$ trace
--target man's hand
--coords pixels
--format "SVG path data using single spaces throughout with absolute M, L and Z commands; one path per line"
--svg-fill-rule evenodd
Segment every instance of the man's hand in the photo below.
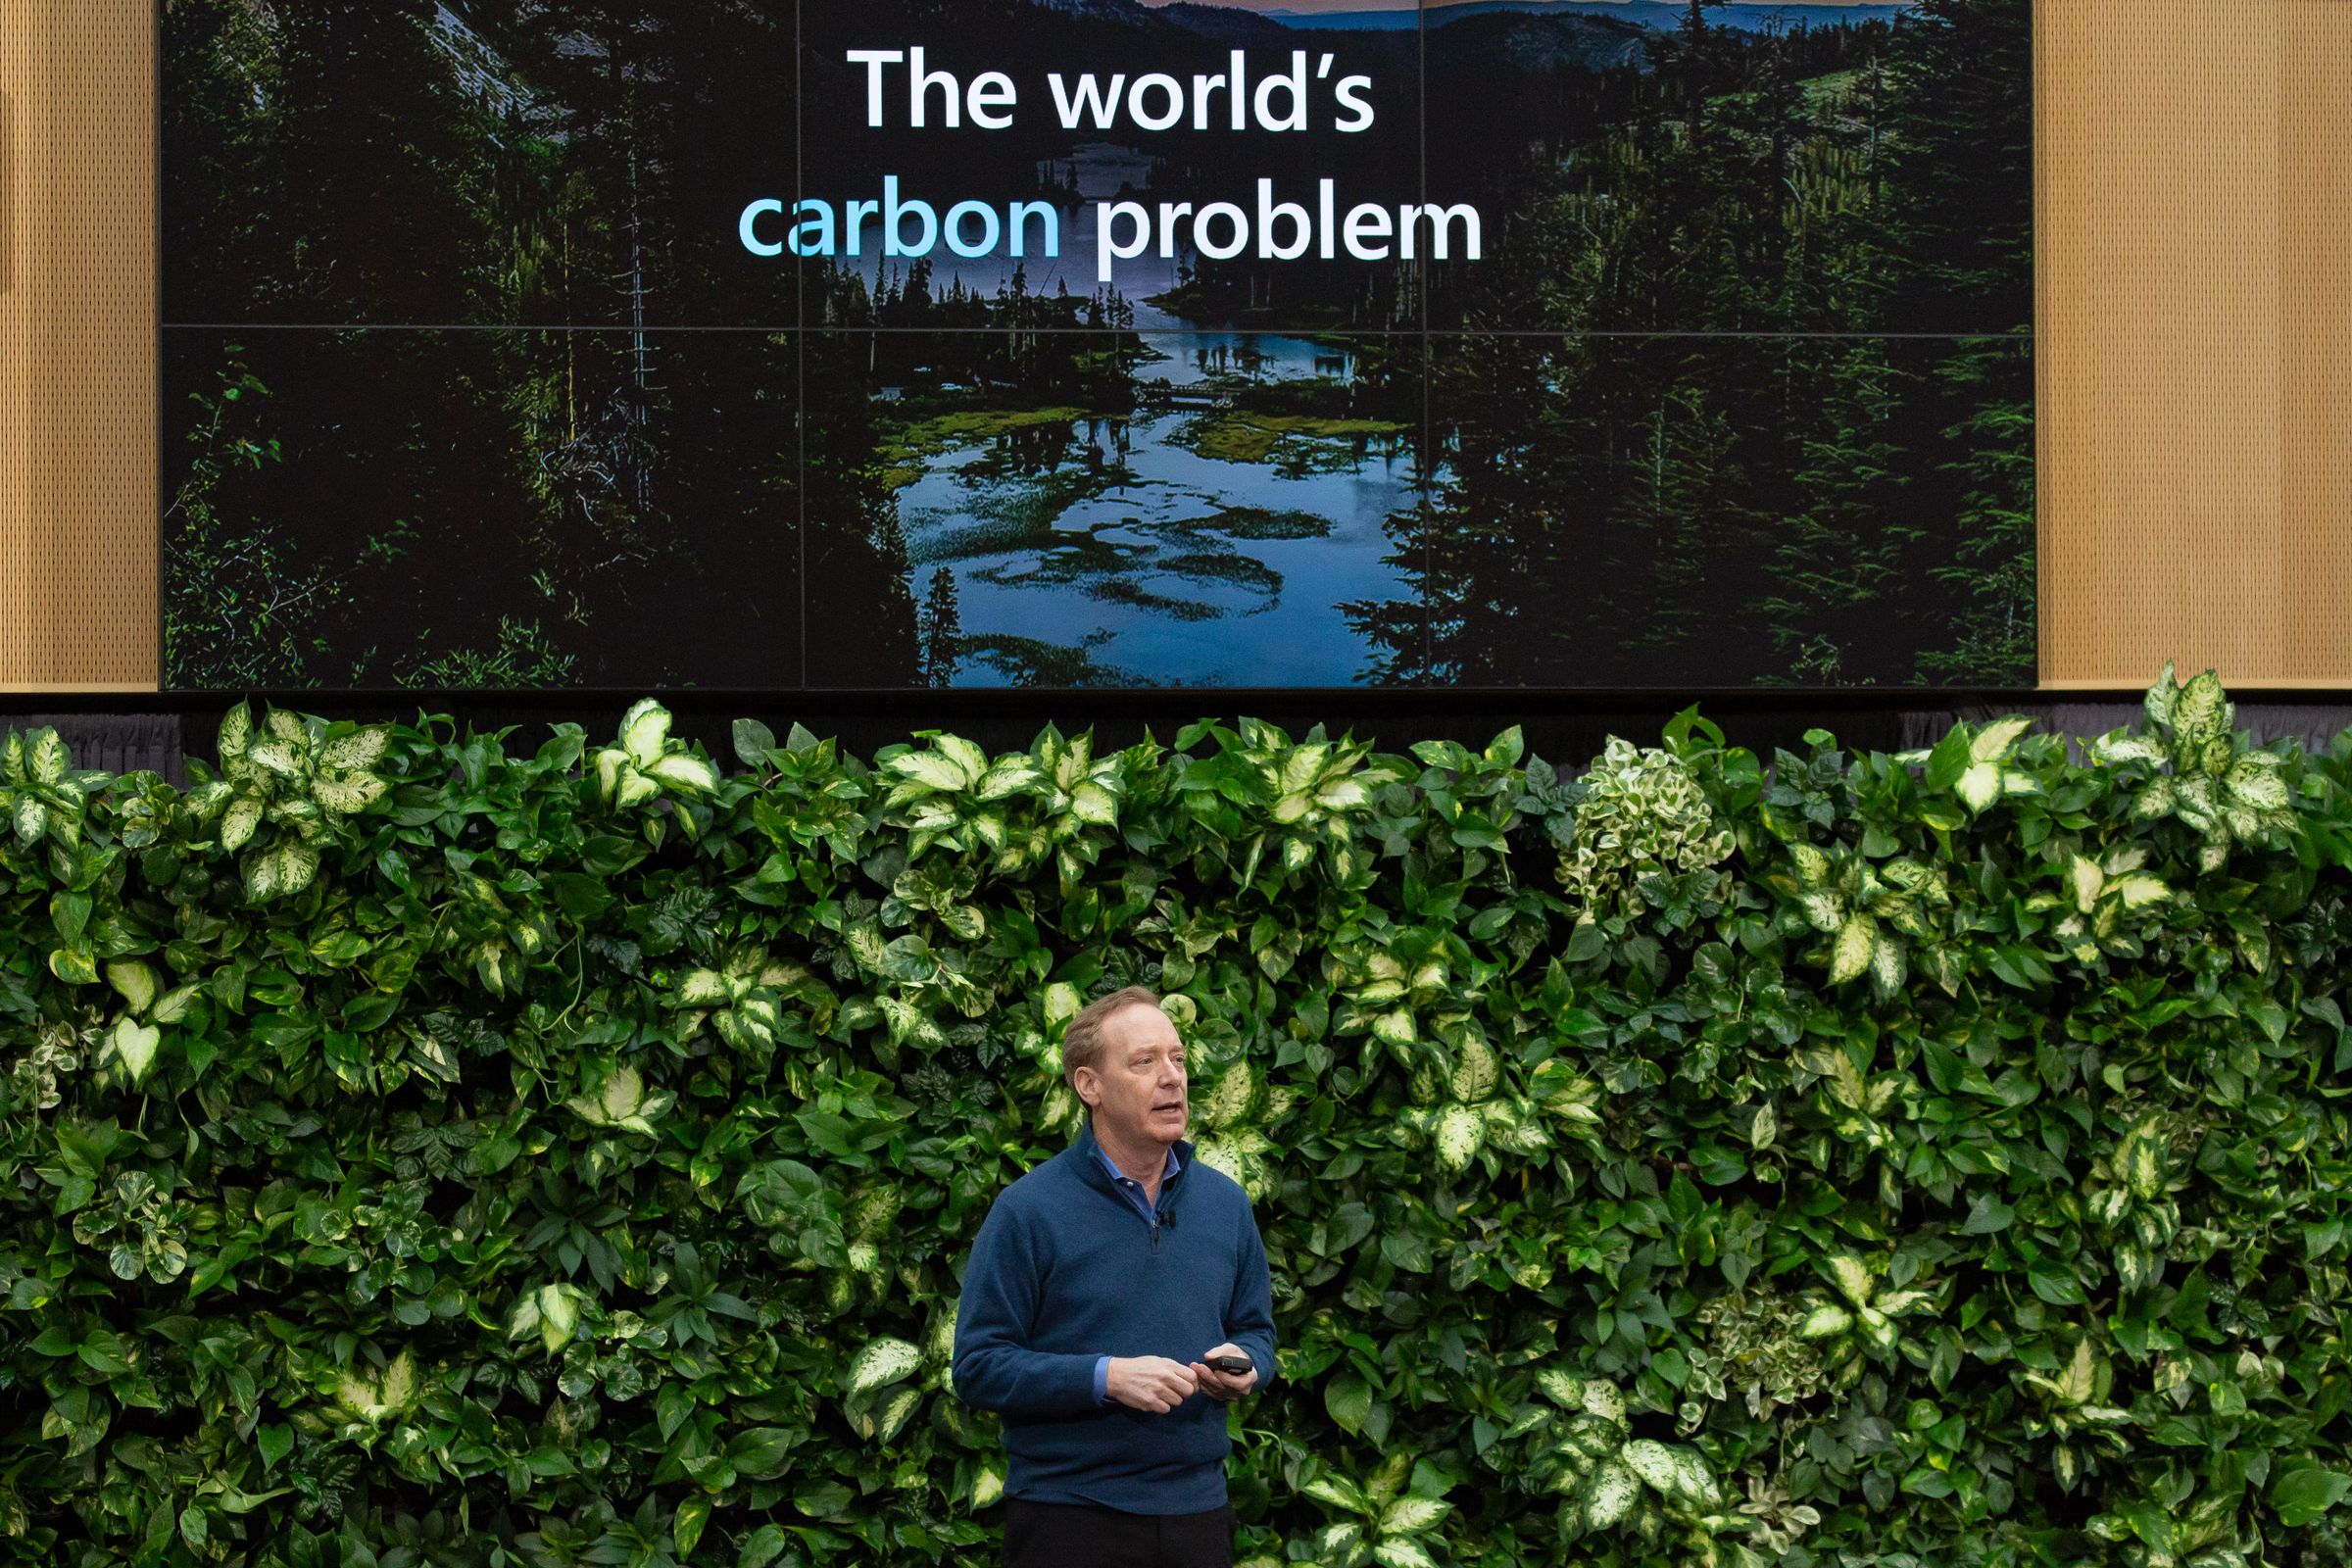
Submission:
M 1149 1413 L 1167 1413 L 1199 1390 L 1198 1367 L 1189 1368 L 1166 1357 L 1147 1356 L 1127 1358 L 1112 1357 L 1106 1367 L 1106 1392 L 1117 1402 Z
M 1238 1376 L 1221 1372 L 1200 1360 L 1191 1364 L 1191 1372 L 1198 1382 L 1200 1391 L 1219 1402 L 1229 1402 L 1250 1393 L 1256 1385 L 1258 1374 L 1254 1366 L 1249 1371 Z M 1210 1348 L 1204 1355 L 1245 1354 L 1237 1346 L 1227 1343 Z

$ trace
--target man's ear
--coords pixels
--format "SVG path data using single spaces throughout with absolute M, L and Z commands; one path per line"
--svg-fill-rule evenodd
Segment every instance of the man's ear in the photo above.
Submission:
M 1100 1092 L 1099 1077 L 1091 1066 L 1081 1066 L 1070 1076 L 1073 1090 L 1086 1107 L 1094 1108 Z M 1096 1092 L 1092 1095 L 1088 1093 L 1090 1087 Z

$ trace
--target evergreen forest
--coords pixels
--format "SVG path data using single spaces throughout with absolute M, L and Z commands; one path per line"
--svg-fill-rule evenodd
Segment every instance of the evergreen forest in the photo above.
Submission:
M 165 678 L 173 689 L 579 687 L 2020 685 L 2034 678 L 2030 3 L 1937 0 L 1838 11 L 1706 0 L 1620 7 L 1544 0 L 1366 7 L 1298 26 L 1250 7 L 1077 0 L 168 0 L 163 9 Z M 1347 202 L 1466 204 L 1481 217 L 1477 257 L 1217 261 L 1184 245 L 1098 274 L 1096 213 L 1110 200 L 1249 202 L 1260 176 L 1301 201 L 1329 177 Z M 1371 131 L 1296 138 L 1061 128 L 1045 90 L 1046 73 L 1281 71 L 1297 49 L 1329 54 L 1370 82 Z M 747 202 L 872 196 L 887 173 L 935 200 L 1044 201 L 1059 219 L 1060 255 L 758 257 L 737 232 Z M 913 40 L 964 71 L 1006 70 L 1024 108 L 1002 134 L 867 127 L 864 72 L 846 53 Z

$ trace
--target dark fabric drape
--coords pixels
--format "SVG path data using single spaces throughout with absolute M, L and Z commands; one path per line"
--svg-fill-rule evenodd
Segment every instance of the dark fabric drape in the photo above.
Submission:
M 1795 721 L 1826 723 L 1851 747 L 1907 750 L 1934 747 L 1959 718 L 1978 725 L 2014 712 L 2033 717 L 2037 730 L 2064 734 L 2077 744 L 2138 721 L 2141 710 L 2136 703 L 2061 701 L 1906 710 L 1894 713 L 1740 714 L 1720 719 L 1732 740 L 1769 753 L 1774 744 L 1796 746 Z M 0 717 L 0 730 L 56 727 L 79 766 L 121 774 L 149 768 L 177 786 L 185 786 L 183 725 L 204 739 L 218 726 L 218 715 L 34 713 Z M 1612 732 L 1648 744 L 1672 708 L 1657 712 L 1577 716 L 1558 713 L 1525 717 L 1532 749 L 1574 770 Z M 2325 753 L 2338 733 L 2352 726 L 2352 704 L 2266 703 L 2256 694 L 2237 695 L 2237 723 L 2259 746 L 2288 736 L 2310 751 Z M 1482 741 L 1514 719 L 1506 711 L 1446 721 L 1434 713 L 1420 729 L 1428 733 L 1459 731 Z M 894 717 L 884 723 L 823 723 L 824 733 L 858 732 L 868 751 L 925 720 Z M 597 714 L 469 714 L 479 728 L 514 722 L 528 729 L 559 716 L 589 720 Z M 1418 737 L 1413 722 L 1387 718 L 1355 726 L 1396 746 Z M 964 730 L 1004 730 L 1009 744 L 1023 744 L 1036 724 L 1024 718 L 990 722 L 976 714 Z M 726 756 L 723 732 L 704 738 L 716 755 Z M 1201 711 L 1216 711 L 1215 693 L 1200 693 Z M 1268 715 L 1302 725 L 1320 715 Z M 334 711 L 332 697 L 322 694 L 314 710 Z M 1116 720 L 1102 725 L 1106 734 L 1120 729 Z M 1113 745 L 1141 737 L 1112 735 Z
M 177 787 L 186 783 L 182 765 L 182 717 L 177 714 L 30 714 L 0 718 L 0 731 L 11 729 L 26 732 L 53 726 L 68 747 L 75 766 L 121 774 L 150 769 Z
M 2139 722 L 2143 710 L 2138 703 L 2055 702 L 2007 706 L 1966 705 L 1948 709 L 1905 711 L 1901 716 L 1901 749 L 1932 747 L 1948 732 L 1954 718 L 1977 725 L 2011 714 L 2032 715 L 2037 730 L 2064 734 L 2077 743 L 2074 749 L 2080 755 L 2080 743 Z M 2247 731 L 2257 747 L 2284 737 L 2299 740 L 2306 752 L 2327 753 L 2335 735 L 2352 725 L 2352 705 L 2269 703 L 2235 694 L 2236 727 Z

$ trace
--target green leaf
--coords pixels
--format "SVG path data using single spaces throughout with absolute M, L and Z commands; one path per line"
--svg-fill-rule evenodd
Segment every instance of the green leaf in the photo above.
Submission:
M 973 781 L 959 763 L 935 752 L 909 751 L 892 759 L 887 765 L 891 771 L 935 791 L 954 793 L 966 789 Z
M 2078 1405 L 2087 1403 L 2095 1394 L 2096 1361 L 2090 1340 L 2086 1336 L 2080 1341 L 2061 1386 L 2062 1396 L 2069 1402 Z
M 319 749 L 316 764 L 322 772 L 345 773 L 363 773 L 374 768 L 383 758 L 390 738 L 390 728 L 380 725 L 365 727 L 326 742 Z
M 1471 1106 L 1452 1104 L 1441 1110 L 1434 1138 L 1440 1167 L 1451 1172 L 1465 1168 L 1485 1142 L 1485 1121 Z
M 107 982 L 124 998 L 133 1013 L 146 1013 L 152 1007 L 157 996 L 158 984 L 154 971 L 144 962 L 128 959 L 110 961 L 104 966 Z
M 361 773 L 348 776 L 320 775 L 312 781 L 310 796 L 322 808 L 338 814 L 355 814 L 363 811 L 385 796 L 389 788 L 384 780 L 371 774 Z
M 76 1355 L 83 1365 L 105 1377 L 116 1377 L 129 1372 L 130 1364 L 123 1352 L 123 1342 L 112 1332 L 94 1330 L 76 1348 Z
M 2274 1478 L 2270 1499 L 2279 1513 L 2281 1524 L 2292 1529 L 2309 1525 L 2352 1494 L 2352 1474 L 2309 1464 L 2281 1470 Z
M 769 755 L 777 750 L 776 737 L 768 725 L 756 719 L 739 717 L 732 722 L 731 741 L 737 759 L 748 767 L 762 768 L 769 765 Z
M 1621 1461 L 1646 1485 L 1656 1491 L 1671 1494 L 1678 1491 L 1678 1471 L 1674 1455 L 1664 1445 L 1650 1440 L 1637 1440 L 1627 1444 L 1620 1453 Z
M 1389 1505 L 1379 1520 L 1378 1528 L 1385 1535 L 1426 1532 L 1435 1528 L 1448 1512 L 1450 1505 L 1440 1497 L 1405 1496 L 1397 1499 Z
M 1360 1377 L 1348 1372 L 1326 1383 L 1324 1394 L 1325 1406 L 1335 1422 L 1351 1435 L 1361 1435 L 1370 1411 L 1373 1397 L 1371 1387 Z
M 707 1494 L 688 1495 L 680 1501 L 673 1516 L 671 1537 L 673 1546 L 681 1558 L 690 1561 L 710 1516 L 713 1501 Z
M 842 1520 L 857 1495 L 847 1487 L 833 1480 L 813 1481 L 802 1483 L 793 1494 L 794 1505 L 803 1513 L 814 1518 L 830 1520 Z
M 1850 917 L 1837 936 L 1829 975 L 1831 985 L 1842 984 L 1859 977 L 1869 968 L 1877 939 L 1876 922 L 1867 915 L 1856 914 Z
M 223 850 L 233 852 L 242 848 L 251 838 L 263 818 L 265 804 L 257 797 L 239 797 L 230 804 L 222 817 L 220 831 L 220 843 Z
M 302 771 L 303 758 L 295 743 L 273 736 L 253 742 L 247 753 L 247 758 L 254 766 L 288 781 L 296 779 Z
M 1930 790 L 1942 791 L 1952 789 L 1961 775 L 1974 760 L 1970 738 L 1964 725 L 1955 724 L 1929 755 L 1923 781 Z
M 1485 1101 L 1494 1094 L 1499 1080 L 1499 1064 L 1493 1051 L 1480 1038 L 1468 1037 L 1456 1052 L 1454 1065 L 1449 1080 L 1449 1091 L 1458 1102 L 1473 1102 Z
M 973 792 L 981 801 L 996 801 L 1035 789 L 1047 782 L 1047 774 L 1029 758 L 1020 754 L 1009 754 L 989 764 L 979 778 Z
M 747 1536 L 737 1558 L 736 1568 L 769 1568 L 784 1554 L 790 1541 L 780 1526 L 769 1522 L 760 1525 Z
M 1113 826 L 1116 822 L 1116 803 L 1108 792 L 1096 783 L 1086 782 L 1078 785 L 1071 792 L 1071 814 L 1078 820 L 1101 826 Z
M 1368 1559 L 1368 1550 L 1363 1542 L 1363 1525 L 1354 1521 L 1338 1521 L 1326 1525 L 1314 1538 L 1314 1549 L 1317 1556 L 1330 1561 L 1359 1563 Z
M 1971 739 L 1970 754 L 1972 760 L 1979 763 L 1996 762 L 2006 758 L 2018 740 L 2031 726 L 2031 718 L 2023 716 L 2010 716 L 1985 725 Z
M 1971 1197 L 1969 1214 L 1958 1230 L 1958 1234 L 1968 1236 L 1995 1234 L 2008 1228 L 2014 1219 L 2014 1209 L 2002 1200 L 1998 1192 L 1984 1192 Z
M 242 759 L 251 744 L 253 730 L 251 710 L 246 703 L 240 702 L 224 713 L 217 735 L 217 753 L 226 761 L 231 759 Z
M 2003 794 L 2003 776 L 2001 767 L 1993 762 L 1976 761 L 1966 768 L 1955 782 L 1954 791 L 1971 810 L 1982 812 Z
M 672 753 L 662 757 L 646 766 L 645 771 L 670 788 L 694 794 L 714 794 L 720 782 L 715 769 L 708 760 L 683 753 Z
M 44 726 L 33 732 L 27 755 L 27 768 L 30 780 L 39 785 L 55 786 L 63 783 L 71 766 L 71 759 L 68 749 L 54 727 Z
M 130 1080 L 135 1084 L 143 1080 L 160 1045 L 160 1031 L 152 1025 L 144 1025 L 125 1015 L 117 1021 L 111 1037 L 115 1053 L 122 1061 Z
M 288 840 L 265 858 L 274 866 L 274 893 L 283 896 L 293 896 L 308 888 L 319 867 L 319 854 L 315 848 L 299 841 Z
M 1813 1308 L 1803 1320 L 1799 1329 L 1800 1337 L 1809 1340 L 1832 1338 L 1846 1333 L 1853 1325 L 1852 1315 L 1844 1308 L 1834 1303 L 1824 1303 Z
M 592 924 L 611 908 L 614 901 L 613 896 L 602 879 L 581 873 L 561 872 L 549 877 L 548 885 L 558 906 L 564 913 L 584 924 Z
M 2119 730 L 2100 738 L 2092 747 L 2093 756 L 2110 764 L 2140 762 L 2161 764 L 2169 758 L 2169 752 L 2159 739 Z
M 2047 961 L 2033 950 L 2021 944 L 2009 944 L 1996 949 L 1988 956 L 1987 961 L 1994 974 L 2008 985 L 2028 990 L 2051 983 L 2056 978 Z
M 2044 1301 L 2063 1306 L 2079 1306 L 2086 1303 L 2087 1296 L 2080 1282 L 2071 1271 L 2053 1264 L 2035 1264 L 2029 1271 L 2029 1282 L 2034 1294 Z
M 2209 741 L 2225 736 L 2228 732 L 2230 707 L 2216 672 L 2207 668 L 2182 688 L 2172 708 L 2171 718 L 2176 748 L 2200 748 Z
M 1538 1375 L 1538 1385 L 1545 1396 L 1564 1409 L 1573 1411 L 1582 1409 L 1584 1401 L 1584 1382 L 1561 1369 L 1547 1369 Z
M 1582 1386 L 1583 1405 L 1587 1413 L 1607 1422 L 1622 1424 L 1627 1416 L 1621 1393 L 1614 1385 L 1598 1379 L 1587 1379 Z
M 2105 876 L 2098 866 L 2081 854 L 2075 854 L 2069 857 L 2067 868 L 2068 883 L 2075 907 L 2085 914 L 2093 908 L 2105 885 Z
M 624 715 L 619 728 L 619 744 L 629 762 L 639 767 L 647 766 L 662 756 L 671 723 L 670 715 L 656 699 L 646 698 L 634 703 Z
M 2271 768 L 2253 763 L 2251 758 L 2242 760 L 2233 766 L 2228 776 L 2229 787 L 2241 803 L 2262 811 L 2282 811 L 2289 804 L 2286 783 Z
M 1822 1267 L 1846 1300 L 1858 1307 L 1868 1305 L 1874 1293 L 1872 1277 L 1864 1263 L 1858 1258 L 1844 1254 L 1832 1254 L 1821 1259 Z
M 1882 1000 L 1890 1000 L 1899 993 L 1908 972 L 1905 948 L 1897 941 L 1888 939 L 1882 933 L 1875 937 L 1870 955 L 1870 976 L 1873 993 Z
M 917 1347 L 903 1340 L 883 1337 L 866 1342 L 850 1364 L 845 1390 L 852 1395 L 866 1392 L 910 1375 L 921 1365 L 922 1355 Z
M 1586 1525 L 1590 1530 L 1606 1531 L 1621 1523 L 1633 1510 L 1641 1495 L 1642 1484 L 1637 1475 L 1621 1460 L 1611 1458 L 1594 1471 L 1585 1492 L 1584 1508 Z
M 1361 1487 L 1346 1476 L 1326 1470 L 1313 1478 L 1299 1489 L 1304 1495 L 1350 1512 L 1367 1512 L 1372 1507 Z
M 253 857 L 246 862 L 246 886 L 249 901 L 257 905 L 276 896 L 281 889 L 281 862 L 274 853 L 265 853 Z
M 1573 963 L 1586 962 L 1597 957 L 1606 950 L 1606 939 L 1595 922 L 1589 916 L 1578 920 L 1572 929 L 1565 953 L 1566 961 Z

